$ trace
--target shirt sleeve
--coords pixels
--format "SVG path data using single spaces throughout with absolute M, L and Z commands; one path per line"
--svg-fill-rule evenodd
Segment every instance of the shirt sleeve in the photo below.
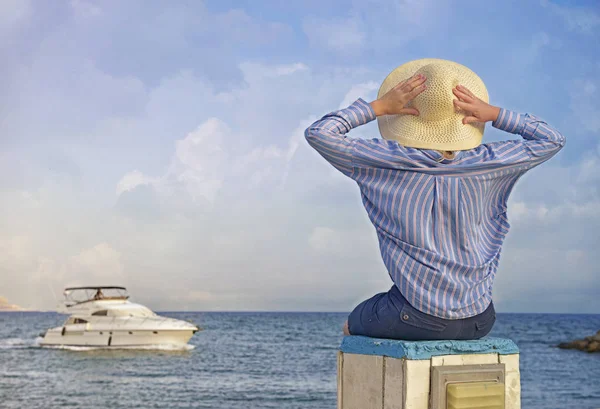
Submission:
M 375 114 L 371 106 L 362 99 L 359 99 L 347 108 L 330 113 L 314 123 L 306 129 L 305 136 L 309 144 L 323 157 L 336 168 L 347 176 L 351 176 L 353 172 L 353 156 L 356 139 L 347 138 L 346 135 L 351 129 L 370 122 L 376 118 Z
M 522 136 L 523 140 L 515 142 L 527 155 L 531 161 L 533 166 L 537 166 L 551 158 L 563 148 L 566 142 L 566 138 L 558 131 L 537 117 L 529 114 L 520 114 L 516 112 L 501 108 L 498 118 L 491 124 L 496 128 L 514 134 L 518 134 Z
M 435 155 L 442 156 L 431 150 L 429 157 L 419 149 L 403 147 L 396 142 L 380 138 L 366 139 L 350 138 L 345 135 L 352 129 L 377 119 L 375 113 L 370 105 L 362 99 L 359 99 L 347 108 L 326 115 L 306 129 L 305 136 L 309 144 L 322 156 L 335 167 L 347 176 L 351 177 L 355 168 L 373 168 L 404 169 L 425 168 L 439 159 Z
M 523 139 L 519 140 L 510 140 L 483 144 L 471 150 L 460 152 L 459 159 L 453 162 L 458 172 L 493 170 L 499 169 L 520 172 L 524 172 L 548 160 L 557 153 L 565 144 L 565 137 L 558 131 L 540 119 L 530 114 L 521 114 L 501 108 L 498 118 L 491 124 L 496 128 L 510 133 L 522 135 Z

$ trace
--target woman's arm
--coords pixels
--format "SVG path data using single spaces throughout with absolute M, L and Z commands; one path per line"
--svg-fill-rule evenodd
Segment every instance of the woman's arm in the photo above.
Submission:
M 501 130 L 511 133 L 521 135 L 524 139 L 522 142 L 530 157 L 534 163 L 534 166 L 542 163 L 554 156 L 566 144 L 566 138 L 557 130 L 553 128 L 539 118 L 529 114 L 521 114 L 511 111 L 502 108 L 498 117 L 492 125 Z
M 475 96 L 465 87 L 459 86 L 452 91 L 458 99 L 454 101 L 455 105 L 466 113 L 463 123 L 467 124 L 475 121 L 482 122 L 493 121 L 491 125 L 498 129 L 511 133 L 521 135 L 524 139 L 520 141 L 509 141 L 502 143 L 486 145 L 487 154 L 499 162 L 503 161 L 507 163 L 521 161 L 524 155 L 531 161 L 532 167 L 542 163 L 554 156 L 565 145 L 566 139 L 562 134 L 537 117 L 529 114 L 521 114 L 501 108 L 495 107 L 486 103 Z
M 396 143 L 379 139 L 365 140 L 350 139 L 345 136 L 351 129 L 374 120 L 376 116 L 401 114 L 418 115 L 417 109 L 404 107 L 425 89 L 424 83 L 427 79 L 421 75 L 417 75 L 399 84 L 379 99 L 369 104 L 360 98 L 347 108 L 326 115 L 306 129 L 305 136 L 309 144 L 330 163 L 347 176 L 351 176 L 354 170 L 353 155 L 357 143 L 369 145 L 372 152 L 372 159 L 367 155 L 367 163 L 361 163 L 361 166 L 371 166 L 375 167 L 389 160 L 394 162 L 399 167 L 415 167 L 415 160 L 422 155 L 416 150 L 405 150 Z
M 330 113 L 314 123 L 306 129 L 305 136 L 308 142 L 317 152 L 337 169 L 347 176 L 351 176 L 353 169 L 353 162 L 354 140 L 350 139 L 345 136 L 351 129 L 367 123 L 375 119 L 375 113 L 369 104 L 363 100 L 359 99 L 347 108 Z

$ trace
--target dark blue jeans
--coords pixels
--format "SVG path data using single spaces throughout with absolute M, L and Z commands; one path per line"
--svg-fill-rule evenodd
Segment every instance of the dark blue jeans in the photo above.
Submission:
M 478 339 L 488 334 L 494 325 L 495 319 L 495 311 L 492 303 L 484 312 L 478 315 L 464 319 L 452 320 L 444 319 L 426 314 L 412 307 L 400 292 L 395 284 L 387 293 L 380 293 L 358 305 L 348 317 L 348 328 L 351 335 L 360 335 L 377 338 L 409 340 L 469 340 Z

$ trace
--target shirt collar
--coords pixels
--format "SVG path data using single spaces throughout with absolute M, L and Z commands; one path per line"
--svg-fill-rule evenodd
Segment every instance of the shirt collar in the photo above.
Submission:
M 422 150 L 423 153 L 430 158 L 437 162 L 442 162 L 444 159 L 443 155 L 439 152 L 435 150 Z

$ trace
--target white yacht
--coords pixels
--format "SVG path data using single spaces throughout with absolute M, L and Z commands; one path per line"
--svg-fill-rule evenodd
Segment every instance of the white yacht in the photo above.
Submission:
M 127 347 L 166 346 L 184 347 L 194 334 L 200 330 L 198 326 L 185 321 L 159 316 L 143 305 L 130 302 L 126 288 L 111 286 L 98 286 L 94 287 L 78 287 L 66 288 L 64 292 L 65 300 L 58 312 L 71 315 L 62 326 L 47 330 L 40 345 L 45 346 L 71 346 L 112 347 L 123 348 Z

